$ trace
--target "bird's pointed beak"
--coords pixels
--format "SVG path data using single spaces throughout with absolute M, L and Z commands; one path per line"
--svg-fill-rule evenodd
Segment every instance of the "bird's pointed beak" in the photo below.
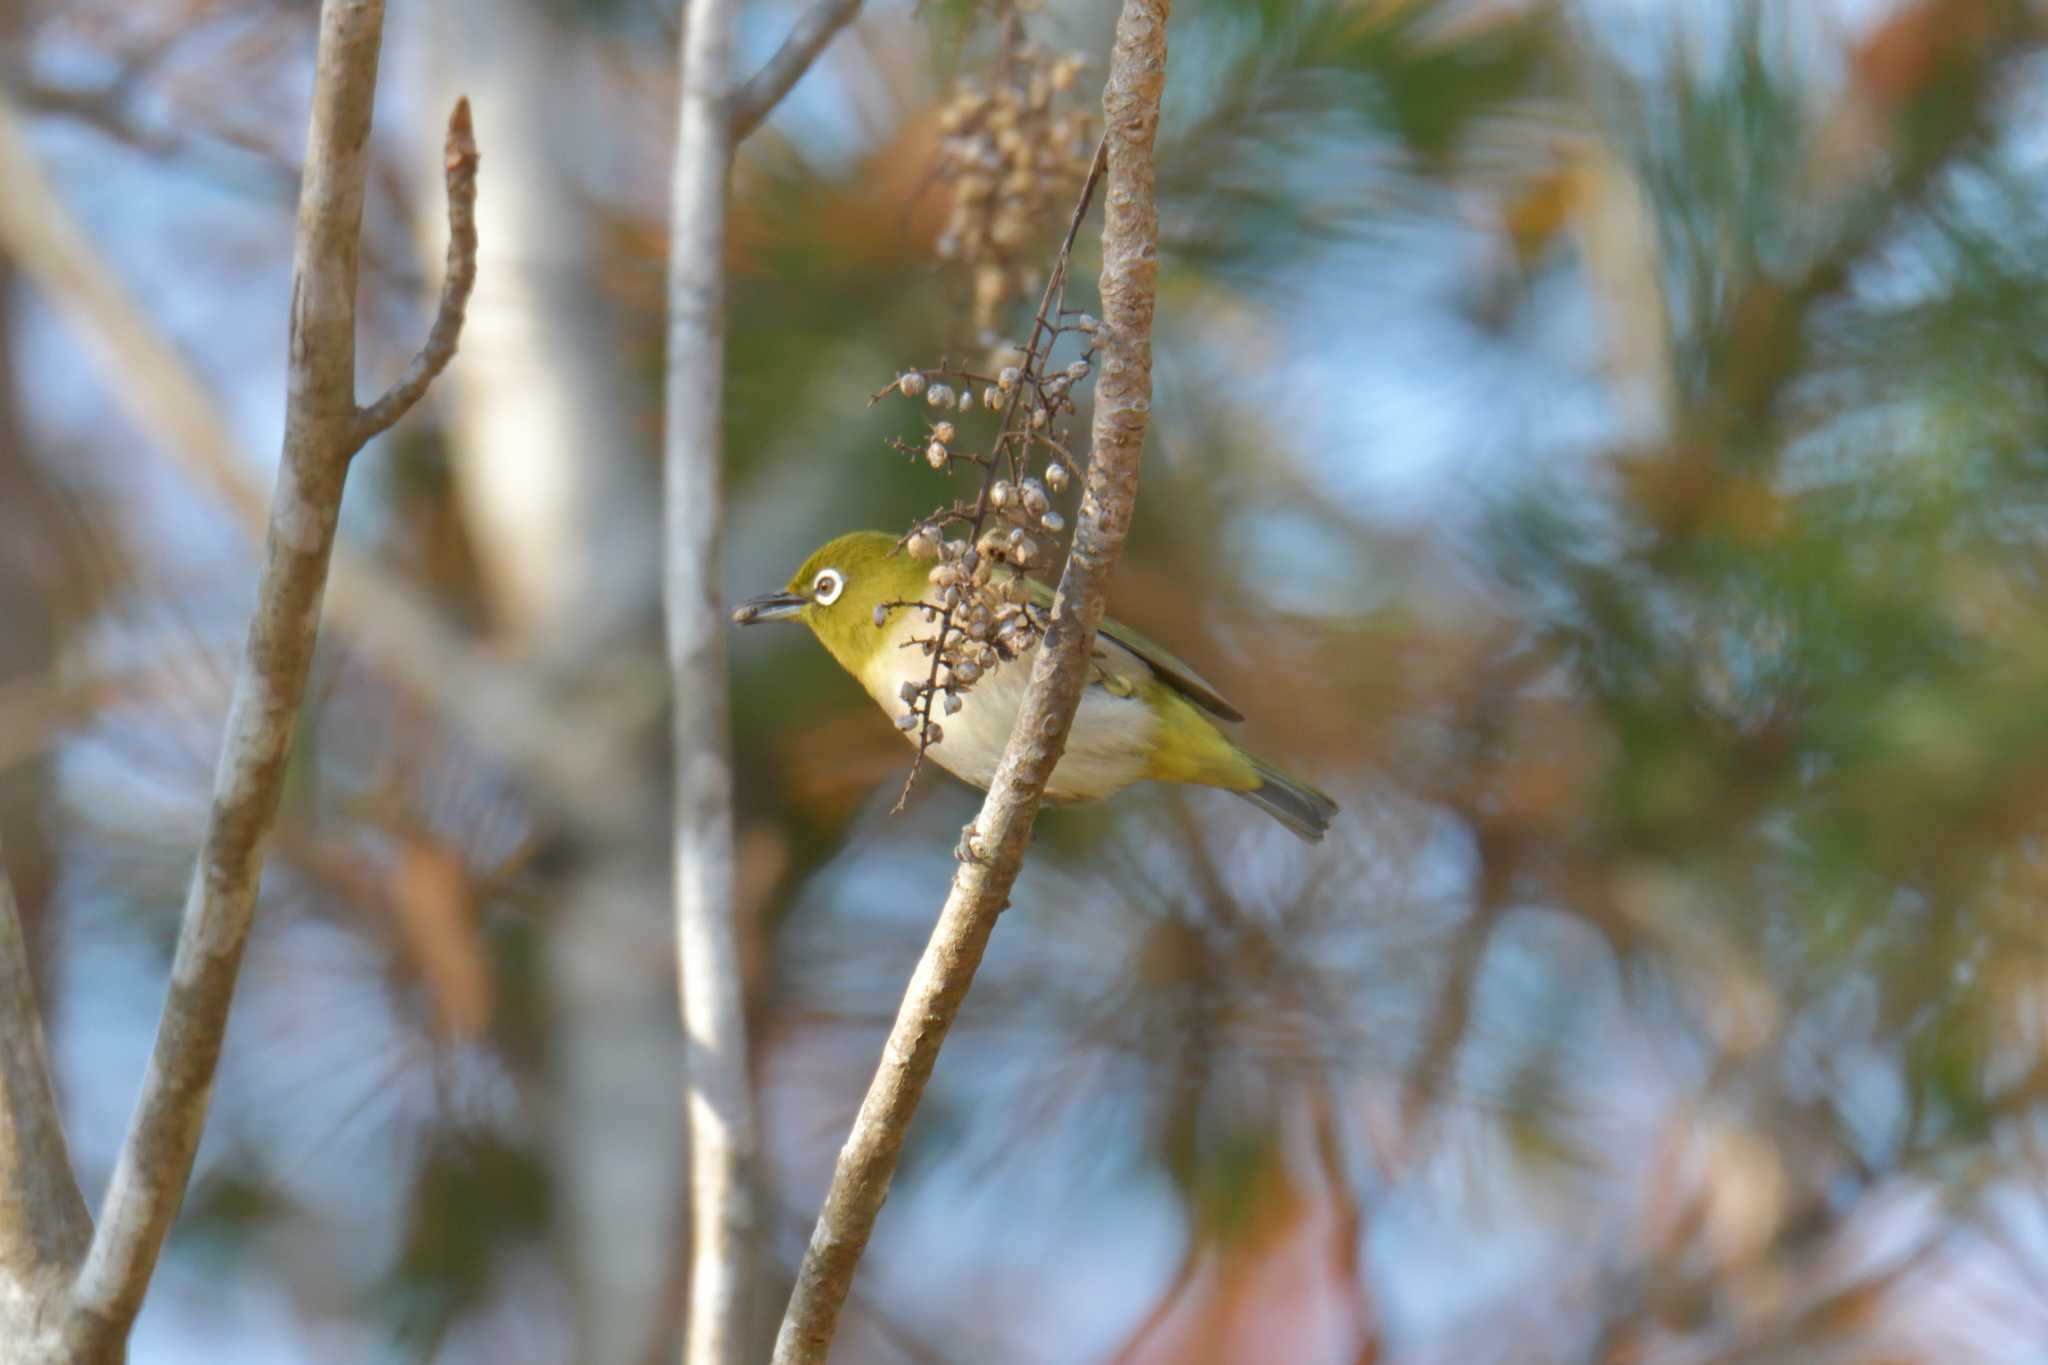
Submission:
M 809 599 L 801 595 L 787 592 L 777 592 L 750 598 L 734 607 L 732 620 L 737 624 L 748 625 L 760 622 L 795 618 L 809 603 Z

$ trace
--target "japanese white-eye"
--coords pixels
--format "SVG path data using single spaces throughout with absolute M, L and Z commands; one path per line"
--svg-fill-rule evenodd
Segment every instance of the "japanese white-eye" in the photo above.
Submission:
M 1244 717 L 1191 669 L 1153 642 L 1112 620 L 1103 619 L 1094 648 L 1092 673 L 1046 795 L 1058 803 L 1106 798 L 1139 780 L 1191 783 L 1229 790 L 1261 808 L 1305 841 L 1321 840 L 1337 807 L 1328 796 L 1238 748 L 1215 724 Z M 907 641 L 932 632 L 926 611 L 890 605 L 934 600 L 926 564 L 897 549 L 896 537 L 865 530 L 840 536 L 814 552 L 782 591 L 743 601 L 732 614 L 739 625 L 772 620 L 800 620 L 888 713 L 902 710 L 904 696 L 930 676 L 931 656 Z M 1011 733 L 1032 670 L 1027 653 L 1000 663 L 961 694 L 958 712 L 944 718 L 942 737 L 927 750 L 934 762 L 985 791 Z M 1031 588 L 1041 610 L 1051 603 L 1051 589 L 1035 582 Z

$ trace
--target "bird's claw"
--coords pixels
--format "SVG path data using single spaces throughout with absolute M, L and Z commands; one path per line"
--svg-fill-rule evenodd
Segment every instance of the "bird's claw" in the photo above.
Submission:
M 969 822 L 963 829 L 953 852 L 956 861 L 973 864 L 982 864 L 990 861 L 977 844 L 975 823 Z

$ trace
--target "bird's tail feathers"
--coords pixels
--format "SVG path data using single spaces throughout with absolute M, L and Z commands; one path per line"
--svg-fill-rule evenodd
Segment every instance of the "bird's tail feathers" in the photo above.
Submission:
M 1339 807 L 1330 797 L 1313 787 L 1254 757 L 1247 755 L 1260 780 L 1259 785 L 1236 793 L 1271 816 L 1303 840 L 1312 843 L 1321 841 Z

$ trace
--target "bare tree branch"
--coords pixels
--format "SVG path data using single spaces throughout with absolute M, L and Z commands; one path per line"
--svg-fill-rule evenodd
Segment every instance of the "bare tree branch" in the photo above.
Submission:
M 749 136 L 804 75 L 836 34 L 857 15 L 862 0 L 816 0 L 770 60 L 732 96 L 729 139 L 735 144 Z
M 1104 98 L 1108 166 L 1101 283 L 1100 374 L 1093 425 L 1093 454 L 1075 536 L 1026 697 L 983 808 L 963 840 L 966 852 L 927 948 L 907 988 L 880 1064 L 839 1158 L 775 1345 L 776 1365 L 825 1362 L 853 1276 L 895 1172 L 905 1134 L 1018 872 L 1047 780 L 1063 750 L 1083 688 L 1108 581 L 1131 522 L 1150 403 L 1151 335 L 1157 275 L 1157 223 L 1152 156 L 1165 73 L 1168 0 L 1123 0 Z
M 50 1075 L 41 1021 L 37 1010 L 27 946 L 0 849 L 0 1333 L 27 1335 L 36 1319 L 48 1315 L 36 1310 L 62 1290 L 84 1253 L 92 1232 L 89 1214 L 74 1177 Z
M 311 662 L 346 475 L 365 434 L 364 416 L 354 402 L 358 246 L 383 15 L 382 0 L 324 0 L 295 251 L 285 435 L 254 619 L 232 695 L 205 835 L 189 888 L 164 1012 L 136 1111 L 118 1156 L 97 1229 L 72 1291 L 71 1317 L 80 1359 L 118 1358 L 145 1293 L 166 1235 L 185 1195 L 206 1111 Z
M 681 94 L 672 186 L 665 450 L 665 600 L 673 699 L 674 814 L 673 859 L 679 990 L 685 1041 L 690 1153 L 690 1273 L 683 1360 L 701 1365 L 747 1359 L 758 1219 L 754 1174 L 756 1140 L 745 1032 L 743 985 L 736 939 L 731 764 L 724 638 L 727 622 L 718 580 L 722 500 L 720 481 L 725 331 L 724 263 L 733 136 L 733 0 L 691 0 L 683 21 Z
M 452 360 L 462 331 L 467 303 L 476 278 L 478 244 L 475 212 L 478 157 L 468 99 L 458 98 L 448 124 L 444 157 L 449 229 L 443 285 L 435 317 L 428 338 L 398 381 L 361 414 L 358 439 L 362 443 L 388 429 L 423 397 L 430 383 Z
M 859 9 L 860 0 L 818 0 L 760 72 L 735 89 L 731 0 L 689 0 L 681 29 L 681 85 L 672 189 L 665 448 L 665 609 L 673 698 L 674 811 L 673 852 L 678 983 L 685 1042 L 690 1144 L 690 1272 L 683 1359 L 712 1365 L 748 1356 L 759 1213 L 755 1177 L 757 1143 L 735 915 L 731 760 L 724 637 L 727 623 L 717 571 L 722 537 L 720 477 L 725 334 L 724 261 L 732 151 L 782 99 Z

